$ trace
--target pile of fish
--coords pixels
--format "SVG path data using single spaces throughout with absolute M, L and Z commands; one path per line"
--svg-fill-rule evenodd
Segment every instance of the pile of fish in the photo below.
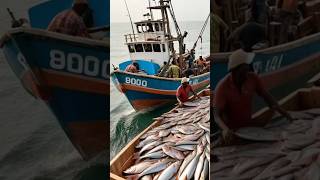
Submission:
M 181 180 L 190 179 L 208 179 L 209 170 L 210 146 L 210 114 L 209 109 L 210 101 L 209 97 L 201 97 L 201 98 L 190 103 L 185 104 L 189 107 L 177 108 L 155 119 L 161 122 L 160 125 L 150 130 L 141 136 L 139 144 L 136 147 L 137 152 L 135 155 L 136 163 L 123 172 L 127 179 L 162 180 L 177 179 Z
M 234 134 L 250 141 L 241 145 L 234 145 L 217 147 L 213 146 L 211 153 L 217 158 L 216 162 L 212 162 L 210 171 L 210 175 L 216 180 L 245 180 L 249 179 L 258 180 L 267 180 L 271 179 L 288 180 L 320 180 L 320 109 L 310 109 L 297 112 L 290 112 L 294 119 L 292 122 L 284 118 L 275 118 L 264 127 L 262 128 L 251 127 L 240 129 Z

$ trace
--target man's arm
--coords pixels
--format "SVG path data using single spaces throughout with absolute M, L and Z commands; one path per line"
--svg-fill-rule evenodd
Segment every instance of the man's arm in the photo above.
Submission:
M 194 97 L 200 98 L 195 92 L 190 84 L 190 91 L 193 93 Z
M 292 120 L 292 117 L 291 116 L 287 111 L 280 107 L 278 103 L 274 98 L 269 92 L 266 91 L 261 94 L 261 95 L 266 103 L 267 103 L 270 108 L 277 111 L 278 112 L 282 115 L 290 120 Z

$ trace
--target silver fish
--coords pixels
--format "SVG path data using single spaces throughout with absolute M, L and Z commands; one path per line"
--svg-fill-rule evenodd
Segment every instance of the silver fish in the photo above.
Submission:
M 185 151 L 185 150 L 192 151 L 195 149 L 195 145 L 190 144 L 192 145 L 188 144 L 184 144 L 182 145 L 177 145 L 174 147 L 178 150 Z
M 181 161 L 178 161 L 172 164 L 163 171 L 159 177 L 158 180 L 167 180 L 173 177 L 174 175 L 175 174 L 176 174 L 181 164 Z
M 211 133 L 210 132 L 210 127 L 208 127 L 201 123 L 198 123 L 199 126 L 207 132 Z
M 141 160 L 146 158 L 157 159 L 165 157 L 167 155 L 162 151 L 156 151 L 158 152 L 149 153 L 144 155 L 139 158 Z
M 138 174 L 142 172 L 151 165 L 154 164 L 155 161 L 144 161 L 146 162 L 142 162 L 138 164 L 132 166 L 123 172 L 126 174 Z
M 160 144 L 160 145 L 155 147 L 146 153 L 149 153 L 147 154 L 151 153 L 162 150 L 162 147 L 166 145 L 171 145 L 171 146 L 175 144 L 171 142 L 165 142 L 167 143 Z
M 164 159 L 154 164 L 147 168 L 141 173 L 137 176 L 140 177 L 141 177 L 145 175 L 159 172 L 162 170 L 164 170 L 171 161 L 172 160 L 166 159 Z
M 201 173 L 200 180 L 205 180 L 207 178 L 209 171 L 210 167 L 209 169 L 209 162 L 206 158 L 205 160 L 202 172 Z
M 159 141 L 155 141 L 153 142 L 148 144 L 141 148 L 141 150 L 139 152 L 140 155 L 144 152 L 148 150 L 152 149 L 161 144 L 163 143 Z
M 184 154 L 181 152 L 175 149 L 174 148 L 167 145 L 166 145 L 162 147 L 163 152 L 169 156 L 175 159 L 177 159 L 181 160 L 185 158 Z
M 196 168 L 194 175 L 194 180 L 196 180 L 200 179 L 201 173 L 203 169 L 205 157 L 205 153 L 202 153 L 202 154 L 199 159 L 199 161 Z
M 204 148 L 202 144 L 199 144 L 197 148 L 197 155 L 192 159 L 183 172 L 179 177 L 179 180 L 191 179 L 194 175 L 194 173 L 196 169 L 200 156 L 203 152 Z
M 184 160 L 182 164 L 179 169 L 177 176 L 179 177 L 185 169 L 188 164 L 189 164 L 192 159 L 194 159 L 194 158 L 197 154 L 197 150 L 195 150 L 187 156 Z

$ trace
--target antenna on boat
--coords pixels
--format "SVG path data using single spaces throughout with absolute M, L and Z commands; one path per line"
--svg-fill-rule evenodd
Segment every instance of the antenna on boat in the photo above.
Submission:
M 132 20 L 129 9 L 128 10 L 128 6 L 126 0 L 124 0 L 128 14 L 130 21 L 133 34 L 135 34 Z
M 151 19 L 152 21 L 153 19 L 153 15 L 152 11 L 150 7 L 151 7 L 151 3 L 150 0 L 148 0 L 150 13 Z

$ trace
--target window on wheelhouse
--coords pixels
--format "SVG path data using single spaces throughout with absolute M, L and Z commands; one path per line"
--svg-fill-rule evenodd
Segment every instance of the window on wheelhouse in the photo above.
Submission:
M 165 44 L 162 44 L 162 52 L 166 52 Z
M 135 51 L 134 45 L 128 45 L 128 48 L 130 53 L 134 53 Z
M 140 33 L 142 32 L 142 27 L 139 23 L 137 26 L 137 30 L 139 34 Z
M 152 45 L 150 44 L 143 44 L 145 52 L 152 52 Z
M 146 29 L 147 27 L 147 32 L 153 32 L 154 30 L 153 31 L 153 27 L 152 23 L 148 23 Z
M 135 48 L 136 52 L 143 52 L 143 48 L 142 44 L 135 44 Z
M 160 31 L 160 28 L 158 23 L 156 23 L 154 24 L 155 28 L 155 31 Z
M 160 44 L 153 44 L 153 48 L 154 52 L 161 52 L 161 49 Z

